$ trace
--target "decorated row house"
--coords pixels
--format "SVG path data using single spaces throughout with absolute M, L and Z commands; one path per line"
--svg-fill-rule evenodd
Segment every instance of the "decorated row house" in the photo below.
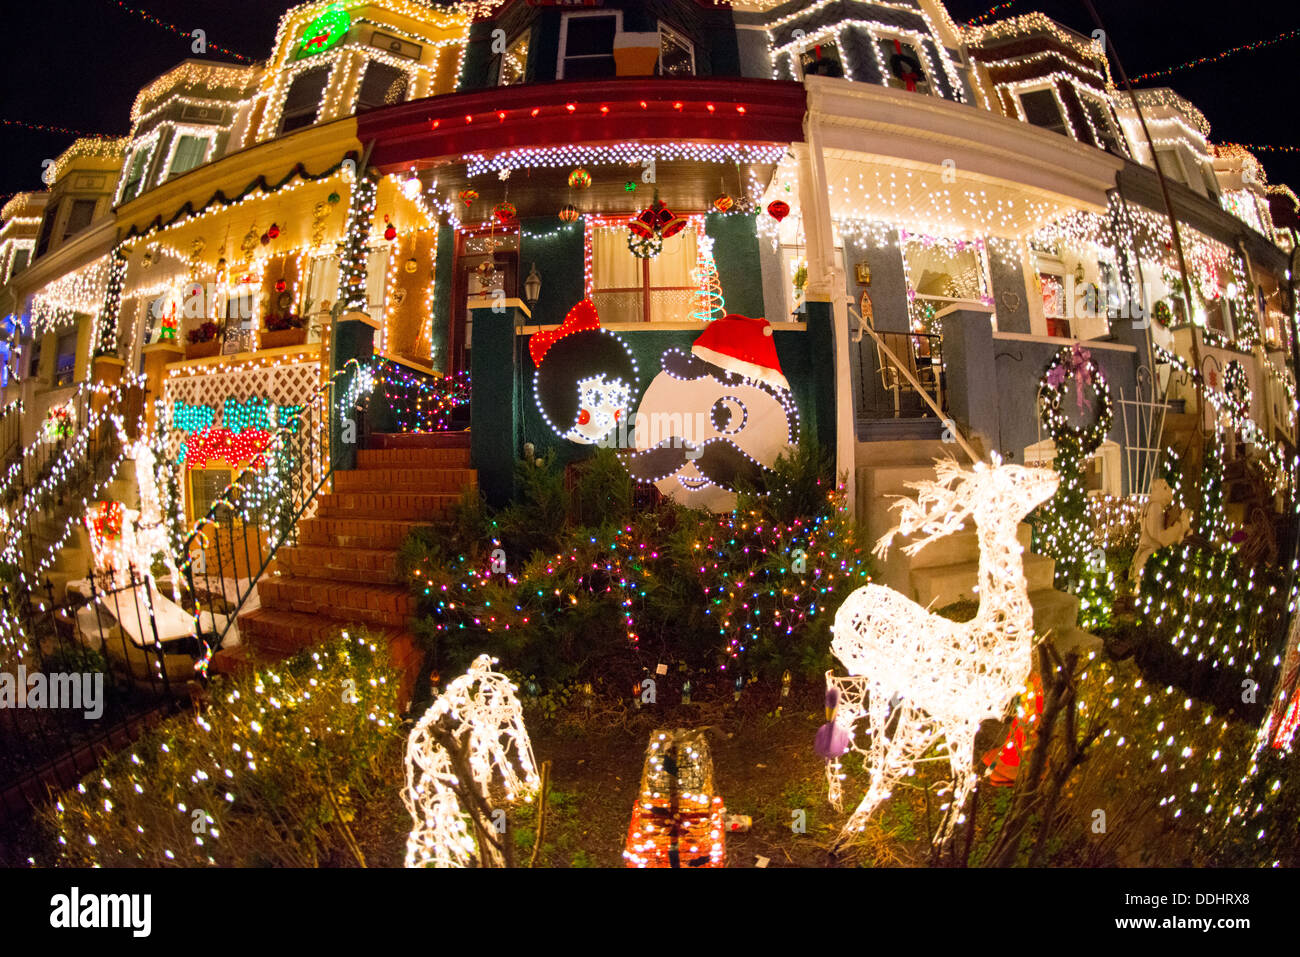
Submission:
M 48 193 L 22 194 L 5 207 L 0 237 L 6 399 L 26 403 L 24 446 L 71 396 L 144 394 L 142 424 L 177 470 L 165 511 L 192 528 L 310 407 L 334 479 L 309 489 L 292 518 L 340 519 L 385 483 L 413 495 L 404 518 L 430 517 L 472 483 L 497 505 L 515 496 L 516 462 L 547 455 L 575 467 L 600 447 L 618 447 L 633 478 L 682 503 L 720 511 L 792 445 L 814 442 L 831 452 L 863 522 L 881 524 L 900 469 L 951 450 L 1027 464 L 1054 460 L 1060 435 L 1088 434 L 1084 482 L 1094 496 L 1147 495 L 1166 447 L 1204 427 L 1225 433 L 1225 455 L 1268 457 L 1295 444 L 1294 193 L 1269 183 L 1248 151 L 1215 145 L 1203 114 L 1171 90 L 1121 91 L 1101 43 L 1035 13 L 973 27 L 957 24 L 937 0 L 751 3 L 318 0 L 286 11 L 266 60 L 247 67 L 190 59 L 140 90 L 125 140 L 81 140 L 53 165 Z M 422 443 L 456 466 L 407 489 L 400 475 L 337 478 Z M 1198 378 L 1223 402 L 1202 402 Z

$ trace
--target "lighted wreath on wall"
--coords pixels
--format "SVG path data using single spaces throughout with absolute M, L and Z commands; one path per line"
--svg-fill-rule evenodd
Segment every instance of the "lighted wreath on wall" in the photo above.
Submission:
M 671 348 L 661 356 L 661 369 L 642 397 L 635 417 L 634 448 L 628 467 L 635 480 L 655 484 L 662 494 L 686 506 L 716 512 L 734 509 L 738 489 L 745 483 L 757 484 L 774 465 L 782 452 L 797 443 L 798 414 L 787 379 L 782 372 L 768 321 L 730 314 L 711 323 L 693 345 L 690 354 Z
M 1109 432 L 1113 419 L 1113 408 L 1105 378 L 1089 351 L 1076 343 L 1073 347 L 1060 350 L 1049 365 L 1040 384 L 1044 405 L 1042 412 L 1043 422 L 1059 454 L 1071 453 L 1080 459 L 1086 459 L 1098 450 Z M 1096 401 L 1095 417 L 1090 424 L 1077 427 L 1071 426 L 1063 409 L 1064 398 L 1071 393 L 1080 414 L 1089 413 Z M 1093 394 L 1092 400 L 1088 396 L 1089 386 Z M 1073 389 L 1066 387 L 1073 382 Z
M 572 308 L 559 329 L 533 334 L 528 348 L 535 366 L 534 391 L 537 407 L 549 425 L 562 438 L 581 445 L 595 445 L 613 431 L 626 416 L 637 379 L 636 362 L 627 346 L 613 333 L 602 328 L 594 303 L 585 299 Z

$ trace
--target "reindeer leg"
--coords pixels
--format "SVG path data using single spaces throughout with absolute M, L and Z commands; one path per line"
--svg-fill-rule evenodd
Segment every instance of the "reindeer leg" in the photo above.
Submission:
M 953 791 L 950 803 L 934 839 L 935 845 L 942 845 L 951 837 L 968 798 L 975 785 L 977 778 L 972 766 L 974 759 L 974 744 L 977 726 L 964 724 L 960 728 L 950 729 L 945 732 L 944 737 L 948 748 L 950 765 L 953 775 Z

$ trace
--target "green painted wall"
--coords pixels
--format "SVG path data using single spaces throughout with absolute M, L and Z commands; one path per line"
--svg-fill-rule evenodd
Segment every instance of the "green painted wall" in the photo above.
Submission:
M 444 225 L 439 230 L 436 254 L 436 271 L 432 301 L 432 326 L 431 331 L 433 367 L 436 371 L 448 371 L 449 358 L 447 348 L 451 320 L 454 267 L 455 235 L 452 227 Z
M 743 315 L 752 318 L 781 318 L 764 316 L 764 305 L 756 223 L 756 215 L 722 215 L 714 213 L 706 216 L 706 233 L 715 240 L 714 252 L 727 313 Z
M 582 220 L 569 224 L 562 223 L 556 215 L 524 220 L 521 224 L 521 243 L 519 269 L 520 298 L 523 298 L 523 284 L 534 262 L 542 279 L 541 295 L 532 313 L 531 325 L 557 325 L 562 323 L 569 310 L 585 297 L 584 228 Z

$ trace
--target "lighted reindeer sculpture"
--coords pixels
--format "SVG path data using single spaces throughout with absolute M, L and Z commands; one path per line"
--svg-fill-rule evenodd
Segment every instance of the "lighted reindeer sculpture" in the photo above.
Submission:
M 947 840 L 977 779 L 972 751 L 981 721 L 1003 718 L 1009 704 L 1024 688 L 1031 669 L 1034 627 L 1016 527 L 1034 508 L 1054 495 L 1060 477 L 1049 469 L 1004 465 L 996 458 L 991 466 L 981 463 L 966 471 L 950 459 L 936 463 L 937 480 L 912 484 L 918 495 L 898 502 L 899 524 L 878 541 L 875 552 L 883 558 L 894 535 L 922 535 L 903 549 L 913 555 L 933 541 L 961 530 L 969 518 L 976 524 L 979 543 L 979 610 L 972 620 L 959 623 L 938 616 L 894 590 L 874 584 L 857 589 L 845 601 L 834 618 L 832 650 L 854 678 L 827 678 L 843 689 L 840 713 L 846 726 L 865 716 L 870 742 L 861 751 L 871 774 L 867 793 L 849 819 L 837 843 L 846 844 L 902 778 L 911 774 L 917 761 L 941 739 L 945 742 L 954 781 L 950 800 L 935 842 Z M 837 799 L 838 783 L 832 772 L 832 801 Z

